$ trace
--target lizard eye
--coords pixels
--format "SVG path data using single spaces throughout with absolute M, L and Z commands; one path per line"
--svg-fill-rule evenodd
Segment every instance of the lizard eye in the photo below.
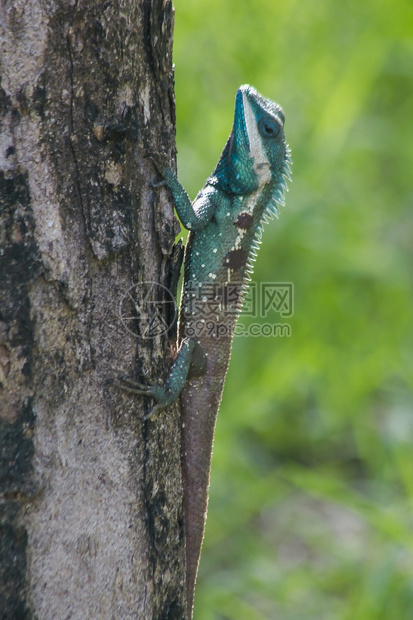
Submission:
M 261 135 L 266 138 L 273 138 L 277 137 L 280 131 L 280 125 L 276 121 L 264 119 L 261 119 L 258 124 L 258 128 Z

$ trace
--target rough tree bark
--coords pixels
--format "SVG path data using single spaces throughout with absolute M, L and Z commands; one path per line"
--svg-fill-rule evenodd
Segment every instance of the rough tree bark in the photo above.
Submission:
M 147 423 L 139 417 L 151 407 L 150 399 L 133 399 L 110 384 L 118 376 L 162 376 L 169 360 L 164 356 L 175 335 L 170 331 L 150 339 L 140 338 L 122 322 L 122 302 L 133 312 L 135 305 L 124 294 L 140 281 L 153 281 L 175 289 L 179 252 L 173 241 L 178 228 L 167 193 L 150 185 L 159 179 L 145 152 L 164 150 L 174 160 L 174 108 L 172 56 L 173 8 L 169 0 L 2 0 L 1 16 L 0 267 L 0 617 L 53 619 L 120 618 L 185 618 L 184 552 L 178 409 Z M 162 303 L 158 309 L 162 320 L 171 323 L 171 307 Z

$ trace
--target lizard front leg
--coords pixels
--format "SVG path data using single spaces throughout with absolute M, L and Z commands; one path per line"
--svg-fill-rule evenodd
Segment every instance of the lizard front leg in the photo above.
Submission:
M 163 179 L 161 183 L 154 185 L 154 187 L 165 186 L 171 191 L 175 207 L 180 220 L 183 226 L 187 229 L 193 231 L 197 231 L 203 229 L 211 220 L 217 208 L 216 201 L 217 189 L 213 186 L 207 184 L 199 193 L 192 204 L 186 191 L 172 170 L 164 161 L 164 157 L 149 155 L 149 157 Z

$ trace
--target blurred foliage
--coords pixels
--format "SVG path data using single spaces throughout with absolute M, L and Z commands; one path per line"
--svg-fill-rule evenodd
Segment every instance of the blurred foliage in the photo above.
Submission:
M 291 327 L 291 337 L 236 338 L 216 433 L 208 520 L 195 602 L 195 620 L 316 620 L 376 620 L 413 618 L 413 397 L 413 315 L 412 292 L 413 233 L 413 5 L 410 0 L 346 0 L 326 0 L 269 2 L 265 0 L 175 0 L 175 44 L 178 162 L 180 179 L 193 198 L 215 165 L 231 128 L 235 91 L 241 83 L 252 83 L 263 95 L 280 103 L 286 112 L 286 134 L 293 153 L 293 182 L 279 220 L 266 226 L 253 278 L 257 282 L 294 282 L 295 308 L 293 317 L 272 316 L 252 321 L 287 322 Z

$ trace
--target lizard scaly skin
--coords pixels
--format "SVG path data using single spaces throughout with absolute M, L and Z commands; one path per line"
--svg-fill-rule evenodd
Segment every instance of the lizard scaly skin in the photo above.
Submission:
M 163 386 L 139 386 L 136 392 L 152 396 L 157 402 L 150 414 L 166 407 L 180 397 L 182 416 L 182 463 L 186 544 L 188 617 L 192 617 L 193 595 L 205 525 L 214 429 L 230 357 L 233 333 L 262 232 L 263 224 L 272 215 L 278 216 L 278 204 L 284 204 L 285 179 L 290 179 L 290 152 L 285 141 L 283 111 L 277 104 L 263 97 L 251 86 L 245 85 L 239 88 L 236 95 L 234 125 L 217 166 L 192 204 L 188 196 L 172 171 L 155 160 L 155 164 L 172 194 L 177 212 L 184 227 L 190 230 L 184 258 L 184 283 L 180 310 L 177 357 Z

